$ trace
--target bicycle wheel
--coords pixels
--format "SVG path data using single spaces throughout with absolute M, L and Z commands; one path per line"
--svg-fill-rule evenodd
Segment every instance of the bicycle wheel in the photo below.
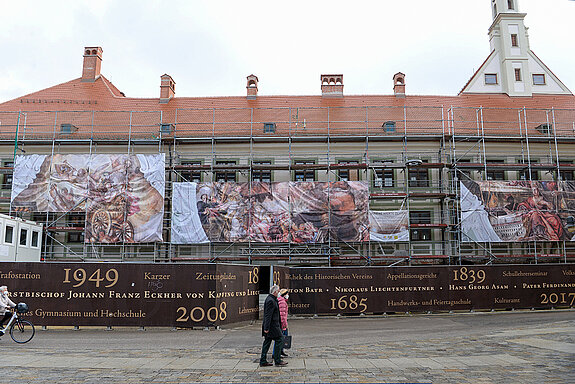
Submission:
M 13 340 L 17 343 L 27 343 L 32 339 L 35 334 L 35 330 L 34 325 L 30 322 L 26 320 L 22 320 L 18 319 L 11 325 L 10 330 L 10 335 Z

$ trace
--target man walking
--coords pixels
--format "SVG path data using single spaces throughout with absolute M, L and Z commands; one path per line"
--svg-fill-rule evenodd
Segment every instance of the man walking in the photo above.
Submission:
M 277 297 L 279 293 L 280 289 L 278 285 L 273 285 L 270 289 L 270 293 L 266 298 L 264 304 L 264 311 L 262 327 L 262 335 L 264 339 L 259 365 L 262 367 L 274 365 L 272 363 L 267 361 L 267 354 L 273 340 L 274 342 L 274 347 L 272 355 L 274 362 L 276 366 L 283 366 L 287 365 L 287 362 L 282 361 L 280 355 L 283 344 L 283 337 L 280 324 L 280 319 L 279 306 Z

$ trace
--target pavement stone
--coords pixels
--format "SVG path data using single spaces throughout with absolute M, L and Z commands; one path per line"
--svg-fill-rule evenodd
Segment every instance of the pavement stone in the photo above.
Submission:
M 289 323 L 294 342 L 285 367 L 258 367 L 261 344 L 261 322 L 246 323 L 209 330 L 171 330 L 160 328 L 150 328 L 143 332 L 132 328 L 116 328 L 112 331 L 88 328 L 77 331 L 70 328 L 39 329 L 34 339 L 29 344 L 19 345 L 4 337 L 0 342 L 3 346 L 1 383 L 92 383 L 96 384 L 119 383 L 232 383 L 280 382 L 317 383 L 339 382 L 496 384 L 521 383 L 575 383 L 575 311 L 571 309 L 550 311 L 522 311 L 486 313 L 481 312 L 467 313 L 348 317 L 290 318 Z

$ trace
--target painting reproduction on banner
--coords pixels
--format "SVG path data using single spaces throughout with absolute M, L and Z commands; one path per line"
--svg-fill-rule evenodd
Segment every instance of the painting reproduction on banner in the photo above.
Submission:
M 86 212 L 85 242 L 105 243 L 162 241 L 162 221 L 164 209 L 165 171 L 164 154 L 150 155 L 131 155 L 109 154 L 88 155 L 82 154 L 59 154 L 55 155 L 35 155 L 17 156 L 15 161 L 11 204 L 12 209 L 16 211 L 41 212 Z
M 572 241 L 575 233 L 575 182 L 533 181 L 463 181 L 461 185 L 461 211 L 462 215 L 461 224 L 464 241 L 489 242 L 553 241 Z
M 282 243 L 287 242 L 300 244 L 325 242 L 331 239 L 354 242 L 369 240 L 368 194 L 367 184 L 359 182 L 330 182 L 228 183 L 173 183 L 172 242 L 178 244 L 221 242 L 248 242 Z

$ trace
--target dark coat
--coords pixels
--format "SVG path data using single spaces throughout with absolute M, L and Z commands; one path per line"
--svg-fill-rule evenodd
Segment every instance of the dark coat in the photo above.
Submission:
M 262 336 L 268 338 L 276 339 L 283 336 L 282 335 L 280 324 L 280 315 L 279 306 L 277 298 L 274 295 L 270 294 L 266 298 L 264 304 L 264 311 L 262 327 Z M 268 330 L 267 334 L 263 330 Z

